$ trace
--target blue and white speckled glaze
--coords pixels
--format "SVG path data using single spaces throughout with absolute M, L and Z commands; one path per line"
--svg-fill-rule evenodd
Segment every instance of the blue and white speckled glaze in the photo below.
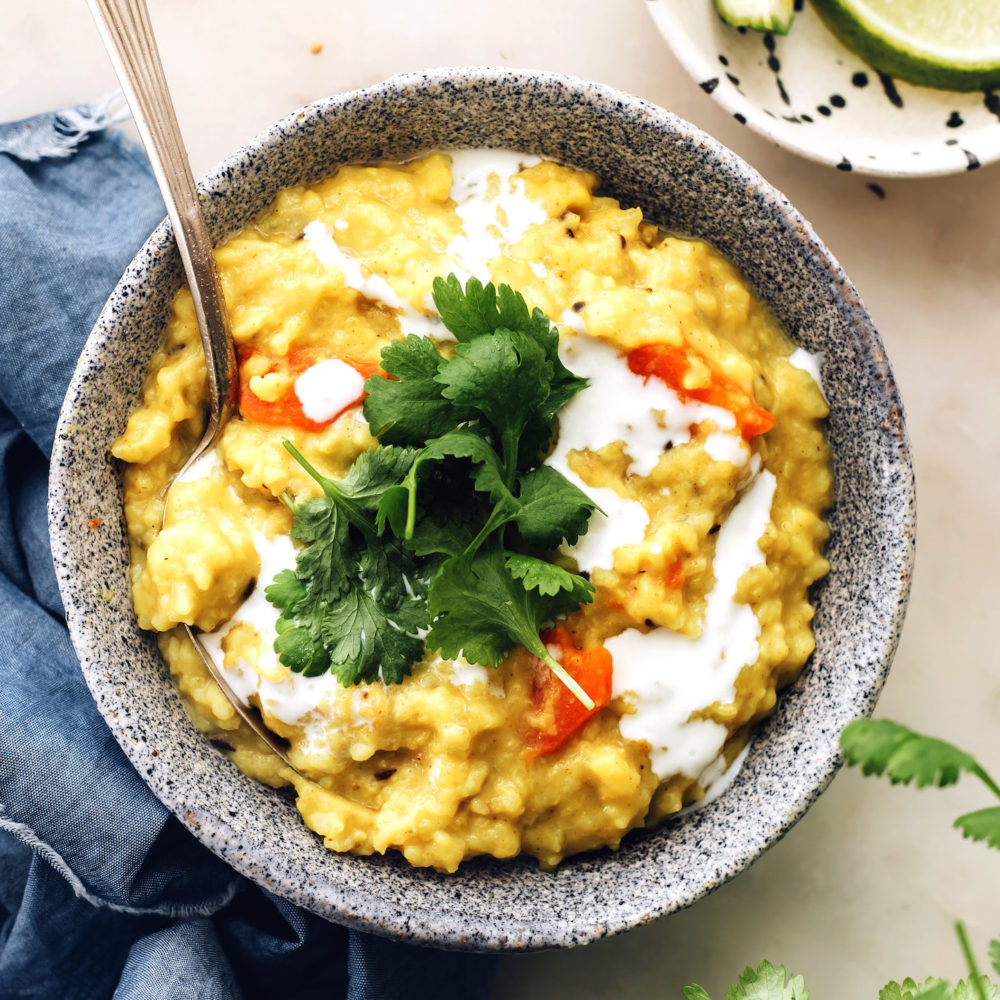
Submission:
M 239 229 L 287 186 L 324 177 L 345 162 L 410 155 L 433 148 L 484 146 L 515 148 L 589 168 L 604 178 L 608 191 L 667 227 L 709 239 L 748 275 L 800 345 L 824 354 L 823 379 L 831 404 L 829 434 L 835 457 L 836 503 L 831 515 L 831 575 L 816 588 L 816 652 L 799 681 L 782 694 L 775 714 L 760 727 L 741 773 L 723 797 L 654 831 L 633 833 L 618 852 L 602 851 L 569 859 L 554 873 L 541 872 L 532 860 L 476 860 L 450 876 L 412 868 L 398 856 L 363 858 L 333 854 L 304 826 L 289 797 L 247 778 L 195 731 L 185 715 L 151 636 L 138 630 L 130 601 L 120 475 L 108 449 L 139 400 L 142 375 L 159 339 L 182 274 L 167 222 L 158 227 L 123 276 L 88 341 L 63 406 L 52 462 L 50 513 L 53 553 L 71 632 L 92 694 L 127 755 L 154 791 L 201 841 L 241 872 L 268 889 L 332 920 L 388 935 L 458 949 L 521 950 L 583 944 L 685 907 L 744 869 L 796 822 L 830 781 L 839 764 L 837 734 L 848 720 L 871 711 L 895 649 L 907 599 L 914 548 L 914 487 L 901 405 L 881 342 L 853 286 L 801 216 L 749 166 L 701 131 L 663 110 L 606 87 L 558 75 L 462 67 L 400 76 L 375 87 L 318 102 L 285 118 L 221 164 L 201 185 L 209 226 L 219 240 Z

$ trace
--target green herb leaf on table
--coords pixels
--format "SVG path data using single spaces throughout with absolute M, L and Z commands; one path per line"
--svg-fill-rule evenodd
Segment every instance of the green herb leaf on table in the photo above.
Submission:
M 976 772 L 976 762 L 970 755 L 946 742 L 917 733 L 898 723 L 887 720 L 858 719 L 850 722 L 841 734 L 840 743 L 849 765 L 860 765 L 864 775 L 887 775 L 892 782 L 908 784 L 914 781 L 919 788 L 932 784 L 943 787 L 957 782 L 962 771 Z
M 975 775 L 1000 799 L 1000 787 L 972 756 L 947 742 L 915 732 L 900 724 L 889 720 L 857 719 L 848 724 L 841 734 L 840 742 L 848 764 L 860 765 L 864 774 L 887 775 L 893 783 L 915 783 L 919 787 L 934 785 L 941 787 L 956 783 L 963 771 Z M 968 838 L 985 842 L 989 846 L 1000 850 L 1000 807 L 992 807 L 969 813 L 959 817 L 954 824 Z
M 975 977 L 971 976 L 966 980 L 961 980 L 955 985 L 953 994 L 954 1000 L 1000 1000 L 1000 987 L 990 981 L 986 975 L 979 975 Z
M 879 993 L 879 1000 L 1000 1000 L 1000 990 L 988 980 L 986 976 L 981 975 L 960 981 L 953 986 L 948 982 L 936 977 L 931 977 L 920 983 L 908 978 L 901 983 L 890 982 Z
M 905 979 L 902 983 L 891 981 L 879 992 L 879 1000 L 954 1000 L 954 991 L 950 984 L 938 978 L 932 977 L 919 984 L 910 978 Z
M 962 832 L 963 836 L 976 841 L 984 841 L 990 847 L 1000 849 L 1000 806 L 981 809 L 958 817 L 953 825 Z
M 774 967 L 769 961 L 762 961 L 755 970 L 748 966 L 740 977 L 738 983 L 731 986 L 726 995 L 726 1000 L 809 1000 L 810 992 L 805 988 L 803 976 L 788 976 L 783 966 Z M 693 985 L 684 988 L 682 992 L 686 1000 L 712 1000 L 701 986 Z

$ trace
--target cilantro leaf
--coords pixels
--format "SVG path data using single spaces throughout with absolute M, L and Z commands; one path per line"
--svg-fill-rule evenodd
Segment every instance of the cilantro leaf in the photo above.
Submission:
M 504 323 L 500 321 L 496 303 L 496 288 L 491 284 L 483 285 L 475 277 L 470 277 L 464 290 L 457 276 L 452 273 L 445 279 L 438 277 L 433 282 L 432 295 L 435 306 L 446 326 L 461 344 L 492 332 Z
M 594 587 L 589 581 L 556 565 L 531 556 L 507 552 L 506 557 L 506 566 L 512 577 L 522 582 L 526 590 L 537 590 L 541 596 L 553 596 L 565 590 L 578 604 L 589 603 L 593 598 Z
M 321 497 L 308 500 L 298 505 L 291 533 L 292 537 L 306 545 L 299 558 L 299 571 L 302 578 L 311 580 L 317 588 L 334 597 L 346 587 L 350 572 L 341 555 L 348 535 L 349 521 L 340 507 L 325 494 Z
M 966 980 L 961 980 L 955 985 L 953 993 L 954 1000 L 1000 1000 L 1000 987 L 990 981 L 986 975 L 981 974 L 976 976 L 971 976 Z
M 514 518 L 527 545 L 543 549 L 554 549 L 565 539 L 572 545 L 587 531 L 589 519 L 596 507 L 595 503 L 556 469 L 544 465 L 519 478 L 519 508 Z
M 417 518 L 416 526 L 412 537 L 406 540 L 406 544 L 417 556 L 427 556 L 437 554 L 448 556 L 459 556 L 468 550 L 477 536 L 481 526 L 489 515 L 489 510 L 486 505 L 473 499 L 462 503 L 453 497 L 448 504 L 422 511 Z
M 420 461 L 445 459 L 449 457 L 469 459 L 477 467 L 473 473 L 474 488 L 489 495 L 494 502 L 498 501 L 509 495 L 504 479 L 504 474 L 499 457 L 490 443 L 479 434 L 469 428 L 459 428 L 428 443 L 427 447 L 418 456 Z
M 297 555 L 295 570 L 282 570 L 264 594 L 281 613 L 276 624 L 275 652 L 289 669 L 313 676 L 331 669 L 345 685 L 382 678 L 387 684 L 401 681 L 422 654 L 423 646 L 417 632 L 430 624 L 426 603 L 428 560 L 419 561 L 393 540 L 379 541 L 371 514 L 381 504 L 384 493 L 413 465 L 414 451 L 389 446 L 362 454 L 340 482 L 325 477 L 312 467 L 288 441 L 284 446 L 321 486 L 323 494 L 294 506 L 293 537 L 304 543 Z
M 711 1000 L 711 998 L 704 988 L 697 984 L 693 984 L 682 988 L 682 993 L 686 1000 Z
M 514 644 L 521 631 L 531 630 L 531 611 L 524 591 L 508 585 L 491 558 L 479 552 L 475 557 L 460 556 L 447 560 L 431 584 L 428 599 L 430 609 L 435 618 L 426 640 L 429 649 L 438 649 L 443 657 L 453 659 L 462 654 L 469 661 L 492 667 L 498 666 Z
M 916 783 L 917 788 L 932 784 L 942 787 L 956 783 L 963 771 L 974 774 L 1000 799 L 1000 787 L 972 756 L 949 743 L 917 733 L 900 724 L 887 720 L 858 719 L 850 722 L 841 734 L 840 742 L 848 764 L 860 764 L 864 774 L 887 774 L 893 783 Z M 1000 807 L 992 807 L 964 814 L 955 820 L 954 825 L 967 838 L 984 842 L 991 847 L 1000 849 Z
M 376 509 L 384 492 L 408 472 L 414 461 L 417 452 L 411 448 L 390 447 L 366 450 L 359 455 L 343 478 L 337 485 L 341 493 L 347 495 L 366 511 L 372 511 Z
M 429 473 L 421 471 L 427 466 L 430 471 L 432 481 L 436 475 L 440 483 L 441 466 L 434 464 L 450 457 L 470 460 L 474 463 L 473 474 L 474 488 L 489 495 L 496 501 L 507 500 L 505 507 L 513 506 L 513 501 L 505 484 L 499 457 L 488 441 L 471 429 L 459 428 L 433 440 L 416 455 L 404 479 L 384 493 L 377 512 L 377 527 L 381 534 L 387 523 L 398 537 L 410 541 L 417 529 L 418 494 L 421 477 L 427 482 Z M 474 530 L 467 544 L 477 535 Z M 438 509 L 440 505 L 435 503 L 431 509 Z M 460 495 L 465 491 L 458 487 L 457 491 Z M 467 479 L 469 467 L 465 467 Z M 490 518 L 488 512 L 483 520 Z M 449 472 L 457 471 L 452 467 Z
M 920 984 L 909 978 L 900 983 L 891 980 L 879 993 L 879 1000 L 953 1000 L 953 991 L 950 985 L 945 981 L 935 977 L 931 977 Z
M 293 671 L 309 676 L 315 676 L 329 669 L 330 661 L 319 634 L 319 621 L 314 617 L 300 618 L 300 612 L 304 612 L 307 604 L 308 590 L 293 570 L 287 568 L 277 574 L 273 583 L 265 589 L 265 597 L 273 606 L 286 609 L 276 623 L 277 638 L 273 646 L 281 661 Z
M 969 977 L 953 986 L 943 979 L 931 977 L 918 984 L 911 978 L 905 979 L 902 983 L 890 982 L 878 993 L 878 1000 L 1000 1000 L 1000 990 L 983 975 Z
M 995 971 L 1000 975 L 1000 939 L 995 939 L 990 942 L 989 949 L 989 954 L 992 966 Z
M 977 773 L 976 761 L 968 754 L 943 741 L 917 733 L 898 723 L 887 720 L 856 719 L 847 725 L 841 735 L 840 742 L 848 764 L 859 765 L 866 776 L 887 774 L 891 782 L 908 784 L 914 781 L 919 788 L 932 784 L 942 787 L 956 783 L 962 771 Z
M 731 987 L 726 1000 L 737 1000 L 741 997 L 745 997 L 749 1000 L 809 1000 L 809 991 L 805 989 L 803 976 L 790 976 L 786 982 L 786 971 L 784 966 L 773 967 L 768 961 L 762 961 L 754 971 L 748 966 L 741 975 L 738 986 L 743 992 L 738 992 L 736 987 Z
M 476 278 L 470 278 L 464 290 L 454 273 L 446 279 L 435 279 L 433 290 L 435 304 L 444 322 L 462 344 L 501 331 L 517 331 L 535 342 L 551 367 L 546 395 L 533 410 L 524 412 L 518 447 L 518 466 L 523 469 L 534 467 L 548 449 L 552 436 L 552 421 L 560 409 L 578 392 L 588 384 L 587 380 L 575 375 L 565 367 L 558 355 L 559 333 L 541 310 L 537 308 L 530 312 L 522 296 L 507 285 L 501 284 L 497 290 L 491 285 L 483 286 Z
M 384 444 L 422 446 L 428 438 L 447 433 L 465 418 L 457 411 L 454 403 L 443 396 L 436 378 L 445 361 L 429 338 L 411 335 L 404 340 L 393 341 L 382 350 L 381 366 L 390 378 L 372 374 L 365 382 L 366 396 L 362 405 L 363 414 L 375 436 Z
M 741 975 L 737 984 L 732 985 L 726 993 L 726 1000 L 809 1000 L 810 992 L 805 988 L 803 976 L 792 976 L 786 980 L 787 974 L 783 966 L 774 967 L 769 961 L 762 961 L 755 970 L 748 966 Z M 687 1000 L 710 1000 L 709 994 L 698 984 L 683 988 L 683 994 Z
M 435 278 L 432 288 L 433 300 L 442 320 L 460 343 L 493 333 L 498 329 L 523 330 L 536 337 L 553 329 L 551 323 L 540 309 L 530 313 L 523 297 L 509 286 L 502 283 L 498 288 L 490 284 L 484 285 L 475 277 L 469 278 L 464 289 L 456 275 L 450 274 L 445 278 Z
M 531 337 L 519 331 L 500 330 L 458 345 L 455 356 L 437 372 L 436 380 L 443 386 L 442 394 L 460 408 L 480 412 L 499 435 L 517 437 L 531 413 L 539 408 L 548 399 L 552 368 L 543 348 Z
M 380 679 L 387 683 L 399 683 L 410 671 L 411 665 L 423 655 L 423 641 L 414 632 L 430 623 L 425 602 L 418 596 L 409 597 L 386 571 L 391 567 L 382 566 L 381 574 L 373 573 L 370 565 L 336 603 L 328 606 L 321 622 L 321 634 L 334 672 L 345 686 Z M 370 549 L 365 557 L 372 558 Z
M 1000 849 L 1000 806 L 977 810 L 958 817 L 953 825 L 962 832 L 963 836 L 976 841 L 985 841 L 989 847 Z
M 428 648 L 438 649 L 446 659 L 461 655 L 472 662 L 496 667 L 514 644 L 520 644 L 549 665 L 559 678 L 589 710 L 594 702 L 552 656 L 541 641 L 539 631 L 577 608 L 580 602 L 571 592 L 561 590 L 552 596 L 526 589 L 522 581 L 515 578 L 507 567 L 505 555 L 499 548 L 491 547 L 472 556 L 465 555 L 447 560 L 431 583 L 427 600 L 435 621 L 426 639 Z

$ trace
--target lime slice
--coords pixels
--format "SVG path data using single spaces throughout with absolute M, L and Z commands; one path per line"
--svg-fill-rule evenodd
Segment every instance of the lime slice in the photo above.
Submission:
M 715 0 L 715 5 L 719 14 L 728 24 L 738 27 L 747 27 L 760 31 L 765 31 L 783 35 L 787 33 L 794 15 L 794 0 Z
M 1000 0 L 811 0 L 818 14 L 844 45 L 877 69 L 914 84 L 936 88 L 967 91 L 1000 87 Z

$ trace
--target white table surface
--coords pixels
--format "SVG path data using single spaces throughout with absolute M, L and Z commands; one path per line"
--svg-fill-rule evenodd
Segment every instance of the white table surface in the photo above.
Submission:
M 654 29 L 641 0 L 479 0 L 359 3 L 329 0 L 150 0 L 166 67 L 196 176 L 275 119 L 316 98 L 379 81 L 397 72 L 444 65 L 486 64 L 562 71 L 629 90 L 694 122 L 749 160 L 804 213 L 856 283 L 885 342 L 903 396 L 916 463 L 920 515 L 917 568 L 904 636 L 878 712 L 954 740 L 1000 774 L 1000 657 L 995 642 L 1000 472 L 1000 166 L 923 182 L 880 180 L 884 200 L 867 187 L 871 179 L 803 161 L 737 124 L 684 73 Z M 716 997 L 745 965 L 768 957 L 804 974 L 815 999 L 872 997 L 889 978 L 961 975 L 965 970 L 950 924 L 964 917 L 983 964 L 988 938 L 1000 935 L 1000 853 L 963 840 L 950 826 L 956 814 L 993 803 L 972 778 L 950 791 L 901 789 L 844 771 L 803 821 L 749 871 L 683 913 L 580 950 L 507 957 L 501 963 L 495 999 L 679 998 L 682 985 L 698 980 Z M 115 89 L 115 80 L 83 0 L 6 0 L 0 7 L 0 121 L 87 100 Z

